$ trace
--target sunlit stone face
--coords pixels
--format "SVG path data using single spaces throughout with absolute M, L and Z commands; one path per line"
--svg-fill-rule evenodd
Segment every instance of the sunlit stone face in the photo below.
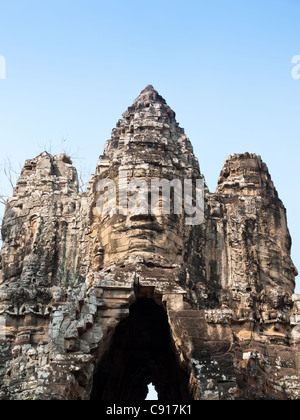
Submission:
M 144 259 L 146 263 L 161 258 L 165 264 L 180 264 L 182 260 L 183 242 L 188 230 L 185 221 L 183 207 L 183 187 L 185 178 L 195 179 L 200 177 L 199 166 L 190 142 L 176 121 L 175 114 L 153 87 L 149 85 L 127 110 L 112 132 L 112 138 L 105 145 L 104 154 L 100 158 L 92 184 L 93 200 L 91 236 L 98 265 L 104 266 L 122 261 L 132 260 L 136 257 Z M 154 181 L 166 181 L 170 188 L 165 195 L 160 188 L 153 195 Z
M 181 263 L 183 244 L 182 235 L 184 227 L 183 216 L 174 214 L 172 207 L 169 214 L 162 214 L 162 199 L 152 204 L 156 209 L 155 213 L 151 210 L 151 194 L 137 193 L 129 193 L 127 199 L 133 206 L 133 200 L 136 200 L 136 206 L 128 209 L 128 215 L 120 214 L 120 207 L 116 206 L 116 214 L 96 214 L 94 218 L 94 223 L 97 228 L 97 238 L 103 249 L 103 261 L 104 265 L 110 264 L 119 261 L 123 261 L 134 260 L 135 256 L 143 256 L 145 262 L 152 260 L 160 256 L 170 263 Z

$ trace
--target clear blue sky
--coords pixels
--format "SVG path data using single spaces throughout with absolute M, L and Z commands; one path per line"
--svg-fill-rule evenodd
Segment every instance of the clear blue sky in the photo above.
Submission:
M 25 159 L 34 157 L 46 148 L 58 153 L 63 149 L 74 152 L 80 159 L 74 163 L 93 172 L 104 145 L 121 114 L 147 84 L 153 84 L 176 112 L 178 120 L 191 140 L 210 188 L 214 191 L 225 157 L 230 154 L 248 151 L 261 154 L 268 166 L 280 196 L 287 208 L 289 225 L 293 240 L 293 260 L 300 269 L 299 185 L 300 80 L 294 80 L 291 76 L 293 56 L 300 55 L 300 0 L 153 0 L 149 1 L 123 0 L 25 0 L 0 0 L 0 55 L 5 57 L 7 65 L 7 80 L 0 80 L 0 122 L 1 160 L 9 156 L 15 166 L 23 165 Z M 0 180 L 0 188 L 7 188 L 3 176 Z

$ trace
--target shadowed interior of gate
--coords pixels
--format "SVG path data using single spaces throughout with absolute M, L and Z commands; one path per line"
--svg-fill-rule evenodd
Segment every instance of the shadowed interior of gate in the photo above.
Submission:
M 189 377 L 179 364 L 172 343 L 167 314 L 163 308 L 150 299 L 140 299 L 130 307 L 130 315 L 120 323 L 116 330 L 110 349 L 102 359 L 94 377 L 94 384 L 90 400 L 145 400 L 148 393 L 148 384 L 152 382 L 158 394 L 158 400 L 191 400 L 188 389 Z

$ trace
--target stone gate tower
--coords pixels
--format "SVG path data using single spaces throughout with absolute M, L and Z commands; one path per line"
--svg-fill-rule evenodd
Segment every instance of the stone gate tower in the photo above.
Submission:
M 98 188 L 106 179 L 114 182 L 116 197 L 124 185 L 136 180 L 138 194 L 154 179 L 179 180 L 204 179 L 190 142 L 176 121 L 175 114 L 152 86 L 148 86 L 127 110 L 113 131 L 85 193 L 79 193 L 76 169 L 66 155 L 52 156 L 45 152 L 36 158 L 26 161 L 12 198 L 8 200 L 2 229 L 3 247 L 1 252 L 0 279 L 0 399 L 73 400 L 144 400 L 147 394 L 147 385 L 153 381 L 160 400 L 300 399 L 300 296 L 294 294 L 296 270 L 290 258 L 291 240 L 287 226 L 286 212 L 274 186 L 265 163 L 255 154 L 232 155 L 226 159 L 215 194 L 205 188 L 204 221 L 199 225 L 187 225 L 182 214 L 153 214 L 145 190 L 143 206 L 149 206 L 149 213 L 122 212 L 120 199 L 110 202 L 101 198 L 107 189 Z M 109 213 L 99 213 L 99 201 L 109 207 Z

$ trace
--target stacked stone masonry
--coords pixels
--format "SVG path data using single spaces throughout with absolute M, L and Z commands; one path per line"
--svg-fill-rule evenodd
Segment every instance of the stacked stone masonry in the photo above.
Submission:
M 117 187 L 134 179 L 149 183 L 153 179 L 204 179 L 190 142 L 176 121 L 175 114 L 152 86 L 147 86 L 117 124 L 85 192 L 79 192 L 77 173 L 70 159 L 64 154 L 54 157 L 45 152 L 36 158 L 26 162 L 11 198 L 7 202 L 2 229 L 2 247 L 0 265 L 0 400 L 46 400 L 145 399 L 148 382 L 153 381 L 160 399 L 229 400 L 269 399 L 276 400 L 300 399 L 300 295 L 294 295 L 296 271 L 290 256 L 291 240 L 287 225 L 286 211 L 275 189 L 266 165 L 258 155 L 248 153 L 228 156 L 224 164 L 215 193 L 210 193 L 205 186 L 205 216 L 202 225 L 186 226 L 183 215 L 123 214 L 116 212 L 103 216 L 97 210 L 102 193 L 98 187 L 101 180 L 112 179 Z M 161 343 L 160 351 L 148 340 L 157 333 Z M 106 387 L 107 366 L 113 366 L 109 382 Z M 170 365 L 163 359 L 171 349 Z M 137 337 L 134 329 L 141 331 Z

